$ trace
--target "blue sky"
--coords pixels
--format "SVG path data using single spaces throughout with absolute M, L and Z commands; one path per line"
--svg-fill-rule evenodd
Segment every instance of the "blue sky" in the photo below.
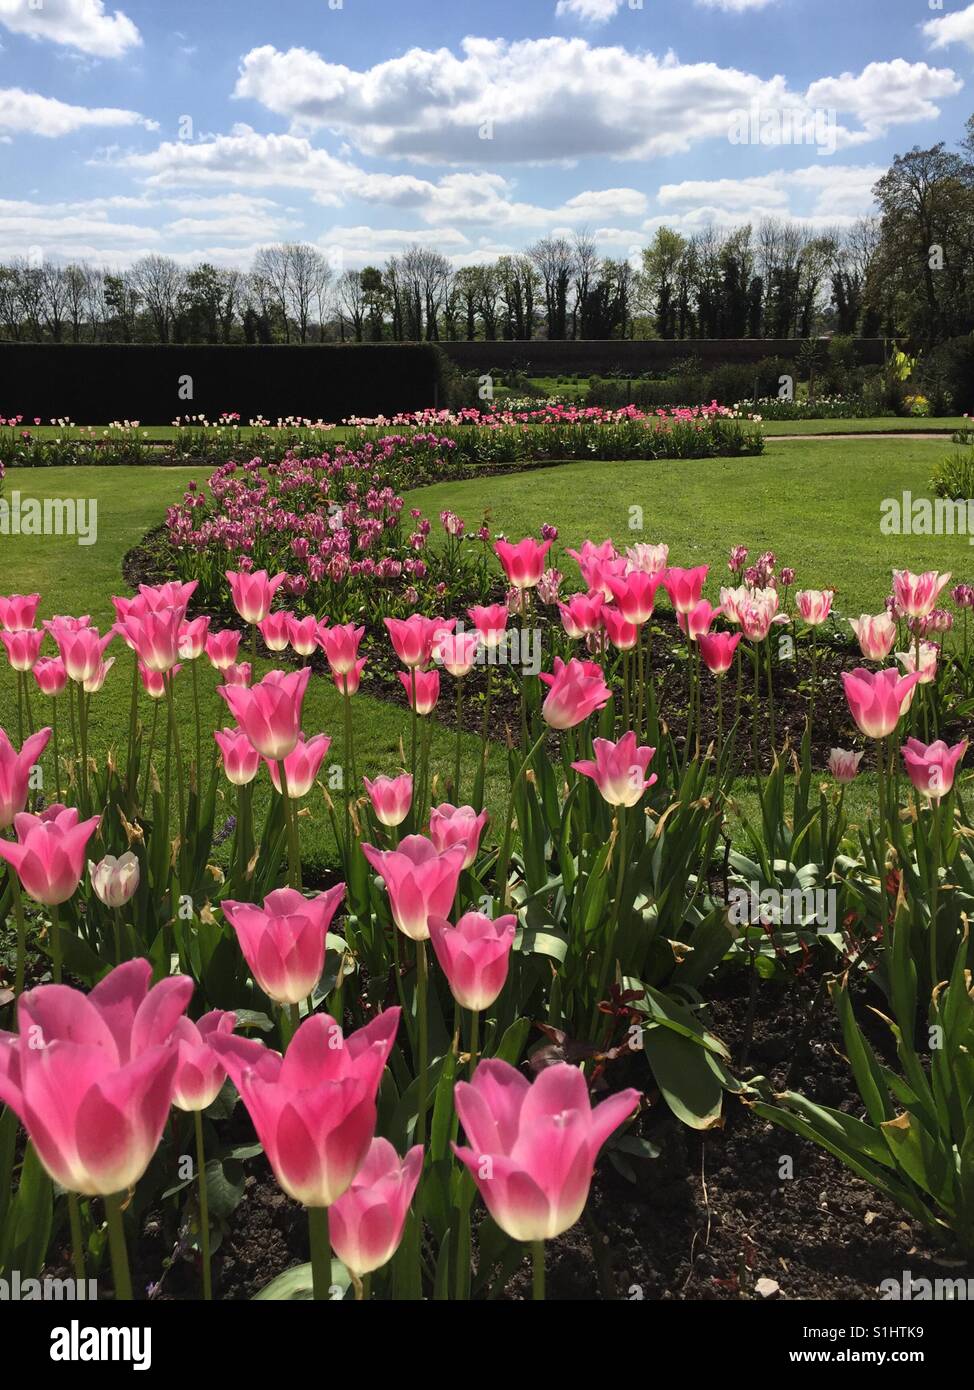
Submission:
M 842 226 L 871 211 L 870 187 L 896 151 L 942 139 L 954 144 L 974 106 L 974 2 L 925 0 L 641 0 L 340 0 L 0 0 L 0 257 L 29 254 L 123 266 L 149 251 L 246 267 L 258 246 L 285 239 L 314 241 L 344 265 L 378 262 L 416 239 L 436 245 L 460 265 L 520 248 L 548 233 L 587 229 L 610 255 L 635 255 L 662 222 L 686 231 L 771 216 L 804 218 L 810 226 Z

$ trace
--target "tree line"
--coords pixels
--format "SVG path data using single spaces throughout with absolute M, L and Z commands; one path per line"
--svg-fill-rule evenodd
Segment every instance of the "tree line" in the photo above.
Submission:
M 589 233 L 544 237 L 521 253 L 458 269 L 437 249 L 419 244 L 363 270 L 342 269 L 322 249 L 302 242 L 263 247 L 247 271 L 202 262 L 187 269 L 166 255 L 147 255 L 126 270 L 104 270 L 83 262 L 65 265 L 19 259 L 0 265 L 0 336 L 13 341 L 198 343 L 354 341 L 417 341 L 648 338 L 809 338 L 825 332 L 907 338 L 926 345 L 974 331 L 974 116 L 957 151 L 943 144 L 898 155 L 874 189 L 878 214 L 841 229 L 815 231 L 781 218 L 687 235 L 664 225 L 636 260 L 603 258 Z

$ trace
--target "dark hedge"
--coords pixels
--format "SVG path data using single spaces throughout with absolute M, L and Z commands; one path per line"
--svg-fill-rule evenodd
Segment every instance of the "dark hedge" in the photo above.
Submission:
M 0 416 L 23 415 L 26 421 L 66 416 L 78 424 L 103 424 L 126 419 L 150 425 L 168 425 L 178 416 L 203 414 L 213 421 L 223 412 L 238 412 L 245 423 L 259 414 L 272 421 L 291 415 L 337 422 L 350 415 L 369 416 L 417 410 L 445 403 L 451 367 L 434 344 L 380 344 L 273 346 L 0 344 Z M 192 382 L 192 399 L 179 394 L 188 377 Z

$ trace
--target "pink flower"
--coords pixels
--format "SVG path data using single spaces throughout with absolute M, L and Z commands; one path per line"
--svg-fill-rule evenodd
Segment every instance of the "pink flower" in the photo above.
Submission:
M 334 673 L 333 680 L 336 687 L 341 695 L 353 696 L 358 693 L 360 687 L 362 674 L 367 663 L 367 658 L 363 657 L 355 663 L 351 670 L 344 674 Z
M 24 889 L 33 900 L 45 906 L 59 906 L 69 900 L 78 888 L 83 872 L 87 845 L 100 823 L 100 815 L 80 823 L 77 809 L 53 805 L 40 817 L 24 813 L 17 814 L 14 819 L 17 843 L 0 840 L 0 855 L 16 872 Z
M 713 608 L 707 600 L 702 600 L 687 612 L 677 614 L 678 624 L 687 636 L 689 641 L 695 642 L 703 635 L 707 634 L 714 619 L 723 611 L 719 608 Z
M 726 620 L 738 626 L 741 620 L 740 616 L 741 608 L 751 601 L 752 591 L 745 586 L 734 588 L 722 586 L 720 590 L 720 605 Z
M 220 750 L 225 774 L 231 784 L 239 787 L 249 785 L 256 777 L 260 764 L 260 754 L 253 746 L 245 733 L 238 729 L 226 728 L 221 731 L 214 731 L 214 738 Z
M 241 640 L 241 633 L 234 630 L 225 630 L 210 633 L 205 644 L 206 653 L 213 667 L 218 670 L 225 671 L 236 662 Z
M 573 659 L 566 664 L 556 656 L 553 674 L 541 673 L 540 679 L 550 687 L 542 708 L 543 719 L 553 728 L 563 730 L 574 727 L 583 722 L 595 711 L 602 709 L 611 697 L 611 691 L 604 681 L 602 670 L 596 663 Z
M 225 1065 L 209 1043 L 214 1035 L 231 1035 L 236 1027 L 236 1013 L 214 1010 L 205 1014 L 195 1023 L 184 1016 L 178 1019 L 172 1034 L 178 1057 L 173 1090 L 173 1106 L 185 1112 L 203 1111 L 213 1104 L 222 1087 L 227 1075 Z
M 588 593 L 580 593 L 572 595 L 567 602 L 558 604 L 564 630 L 571 639 L 578 639 L 600 630 L 602 625 L 604 600 L 602 593 L 593 591 Z
M 258 625 L 268 616 L 275 594 L 287 577 L 286 573 L 280 573 L 270 579 L 266 570 L 251 573 L 227 571 L 226 577 L 230 585 L 233 601 L 239 615 L 247 624 Z
M 957 767 L 965 755 L 968 744 L 966 740 L 950 747 L 940 739 L 927 746 L 915 738 L 909 738 L 901 751 L 909 778 L 916 789 L 932 800 L 938 801 L 952 790 Z
M 238 686 L 220 686 L 218 690 L 242 730 L 263 757 L 277 761 L 286 758 L 297 746 L 301 722 L 303 701 L 311 674 L 309 666 L 290 674 L 279 671 L 269 672 L 260 683 L 249 689 Z
M 440 636 L 452 632 L 456 621 L 439 618 L 429 619 L 417 613 L 405 621 L 386 617 L 384 621 L 395 651 L 404 666 L 411 668 L 423 667 L 429 664 L 435 643 Z
M 485 607 L 473 607 L 467 610 L 468 615 L 479 633 L 485 648 L 491 650 L 500 645 L 506 633 L 508 614 L 506 604 L 496 604 Z
M 376 1093 L 398 1029 L 401 1011 L 397 1006 L 387 1010 L 347 1038 L 334 1020 L 322 1012 L 306 1019 L 294 1035 L 284 1057 L 255 1041 L 225 1034 L 211 1035 L 211 1045 L 224 1063 L 245 1104 L 279 1185 L 290 1197 L 308 1207 L 330 1207 L 347 1191 L 369 1152 L 376 1122 Z
M 362 1165 L 347 1191 L 332 1205 L 330 1213 L 330 1238 L 336 1255 L 353 1275 L 360 1279 L 387 1264 L 400 1245 L 408 1212 L 421 1176 L 423 1164 L 423 1146 L 413 1146 L 402 1161 L 387 1139 L 374 1138 Z
M 384 826 L 391 828 L 399 826 L 406 819 L 411 806 L 413 791 L 413 779 L 408 773 L 396 778 L 380 776 L 373 781 L 363 778 L 377 820 Z
M 456 807 L 449 803 L 445 803 L 431 810 L 429 835 L 437 851 L 441 854 L 455 845 L 463 846 L 465 852 L 462 868 L 469 869 L 476 860 L 483 831 L 488 819 L 488 814 L 485 810 L 479 814 L 470 806 Z
M 0 596 L 0 628 L 7 632 L 17 632 L 33 629 L 41 597 L 39 593 L 28 596 L 14 595 L 8 597 Z
M 773 589 L 754 590 L 751 597 L 740 605 L 738 609 L 739 620 L 744 636 L 753 642 L 763 641 L 767 638 L 778 608 L 778 595 Z
M 14 632 L 0 631 L 0 637 L 6 650 L 10 665 L 13 670 L 21 673 L 31 671 L 37 662 L 41 646 L 47 634 L 42 630 L 23 630 Z
M 52 730 L 46 727 L 25 741 L 20 752 L 16 752 L 5 731 L 0 727 L 0 830 L 10 829 L 16 818 L 26 808 L 30 787 L 30 778 L 33 767 L 38 764 L 50 739 Z
M 167 690 L 167 682 L 173 680 L 182 668 L 181 665 L 174 666 L 169 673 L 151 671 L 140 662 L 138 668 L 140 679 L 147 695 L 154 700 L 159 700 L 165 697 Z
M 496 542 L 494 548 L 510 584 L 518 590 L 527 590 L 535 587 L 540 580 L 544 570 L 544 562 L 553 541 L 539 542 L 531 538 L 526 538 L 515 545 L 502 539 Z
M 466 853 L 465 845 L 455 845 L 440 854 L 429 839 L 421 835 L 412 835 L 404 838 L 395 850 L 382 851 L 366 843 L 362 843 L 362 850 L 374 870 L 383 880 L 389 897 L 393 919 L 400 931 L 415 942 L 429 939 L 429 917 L 446 917 L 452 909 Z
M 850 624 L 858 640 L 863 657 L 875 661 L 883 661 L 889 656 L 896 638 L 897 626 L 887 613 L 874 616 L 863 614 L 859 619 L 849 619 Z
M 356 627 L 352 624 L 331 627 L 319 626 L 317 640 L 324 652 L 334 676 L 346 675 L 354 670 L 358 661 L 358 648 L 365 631 L 364 627 Z
M 440 676 L 438 671 L 425 672 L 415 669 L 399 672 L 399 678 L 406 691 L 410 707 L 420 716 L 427 716 L 432 712 L 438 701 L 440 690 Z
M 492 1217 L 511 1239 L 527 1243 L 555 1238 L 571 1228 L 582 1217 L 598 1153 L 607 1139 L 639 1105 L 640 1093 L 632 1088 L 617 1093 L 592 1110 L 585 1078 L 578 1068 L 562 1062 L 544 1069 L 532 1085 L 518 1070 L 498 1059 L 481 1061 L 471 1083 L 461 1082 L 456 1085 L 455 1104 L 470 1148 L 453 1145 L 454 1151 L 470 1172 Z
M 627 621 L 637 625 L 642 625 L 653 617 L 656 593 L 664 577 L 659 571 L 648 573 L 635 569 L 628 572 L 622 579 L 609 577 L 607 582 L 620 612 Z
M 98 668 L 83 684 L 83 689 L 86 694 L 94 694 L 100 692 L 104 685 L 108 675 L 115 664 L 115 658 L 110 658 L 109 660 L 100 664 Z
M 246 688 L 250 686 L 252 675 L 252 667 L 250 663 L 242 663 L 240 664 L 232 664 L 222 672 L 224 684 L 229 687 L 239 687 Z
M 896 657 L 908 675 L 919 670 L 919 685 L 933 684 L 937 678 L 938 662 L 940 654 L 940 646 L 922 640 L 919 645 L 919 669 L 917 665 L 917 655 L 915 650 L 897 652 Z
M 42 694 L 51 697 L 55 697 L 63 693 L 67 683 L 67 674 L 63 662 L 58 658 L 39 660 L 36 664 L 33 672 L 35 680 Z
M 206 649 L 210 623 L 210 617 L 201 617 L 192 621 L 184 622 L 180 628 L 178 649 L 181 661 L 190 661 L 199 659 Z
M 303 733 L 299 733 L 297 747 L 283 760 L 287 780 L 288 796 L 290 800 L 298 800 L 309 793 L 332 743 L 331 737 L 320 734 L 306 741 Z M 279 766 L 277 761 L 265 758 L 275 790 L 280 794 L 282 790 Z
M 55 623 L 49 628 L 58 646 L 60 655 L 69 679 L 81 685 L 97 672 L 102 664 L 104 653 L 115 635 L 112 631 L 102 638 L 96 629 L 88 627 L 73 629 L 62 623 Z
M 830 753 L 827 765 L 828 769 L 837 780 L 842 783 L 852 782 L 858 774 L 860 764 L 863 754 L 845 750 L 833 748 Z
M 559 600 L 560 588 L 564 576 L 557 569 L 549 568 L 542 575 L 537 587 L 537 591 L 540 602 L 546 605 L 553 605 Z
M 116 625 L 116 631 L 123 636 L 140 661 L 148 670 L 163 673 L 170 671 L 179 661 L 181 629 L 183 625 L 183 612 L 178 607 L 154 611 L 146 610 L 141 617 L 130 616 Z
M 606 632 L 612 645 L 621 651 L 633 651 L 639 642 L 639 629 L 635 624 L 626 620 L 622 613 L 611 607 L 607 607 L 601 610 Z
M 318 641 L 319 621 L 312 615 L 299 620 L 296 616 L 288 614 L 288 636 L 290 644 L 296 654 L 303 657 L 309 656 L 318 648 Z
M 825 591 L 803 590 L 795 593 L 795 603 L 799 614 L 806 624 L 813 626 L 818 626 L 824 624 L 829 616 L 834 595 L 834 591 Z
M 887 668 L 874 673 L 862 668 L 858 668 L 851 673 L 841 673 L 846 696 L 853 717 L 861 731 L 868 737 L 880 739 L 894 732 L 915 686 L 921 678 L 915 674 L 901 677 L 895 668 Z
M 671 568 L 666 570 L 662 582 L 667 591 L 674 609 L 678 613 L 688 613 L 700 600 L 703 586 L 709 571 L 709 566 L 699 566 L 691 569 Z
M 345 883 L 309 900 L 292 888 L 276 890 L 266 897 L 262 906 L 228 900 L 221 904 L 224 915 L 237 935 L 241 950 L 257 984 L 272 1000 L 283 1005 L 297 1004 L 311 995 L 321 979 L 324 968 L 327 936 L 333 918 L 345 895 Z
M 669 546 L 665 544 L 652 544 L 640 543 L 627 549 L 626 554 L 629 573 L 637 571 L 653 576 L 661 576 L 668 566 Z
M 924 618 L 935 608 L 940 593 L 948 583 L 951 577 L 949 573 L 942 575 L 932 570 L 917 576 L 908 570 L 900 571 L 893 570 L 893 594 L 896 603 L 904 615 L 911 618 Z
M 156 1150 L 169 1113 L 178 1057 L 171 1035 L 193 992 L 193 981 L 183 976 L 168 977 L 149 989 L 153 969 L 147 960 L 131 960 L 113 970 L 87 994 L 61 985 L 42 986 L 19 996 L 17 1035 L 0 1034 L 0 1097 L 19 1115 L 47 1172 L 66 1190 L 90 1196 L 106 1196 L 130 1190 L 141 1179 Z
M 461 678 L 469 674 L 473 669 L 480 646 L 480 635 L 475 631 L 456 633 L 440 633 L 434 642 L 433 659 L 444 667 L 452 677 Z
M 290 642 L 290 625 L 294 620 L 294 615 L 284 610 L 270 614 L 257 625 L 268 650 L 273 653 L 278 653 L 287 649 Z
M 698 640 L 702 657 L 709 671 L 718 677 L 724 675 L 731 667 L 737 647 L 741 639 L 742 633 L 706 632 L 700 634 Z
M 139 887 L 141 874 L 139 860 L 133 853 L 127 852 L 118 858 L 110 855 L 104 857 L 97 865 L 88 861 L 88 871 L 93 891 L 102 904 L 113 910 L 122 908 L 133 898 Z
M 593 780 L 603 798 L 609 805 L 631 807 L 640 801 L 645 791 L 658 780 L 655 773 L 647 778 L 647 770 L 656 750 L 648 746 L 638 746 L 635 732 L 629 731 L 616 743 L 600 738 L 594 740 L 595 761 L 585 760 L 575 762 L 571 765 L 580 774 Z
M 444 918 L 432 917 L 429 924 L 431 941 L 437 958 L 450 986 L 454 998 L 462 1007 L 474 1012 L 479 1012 L 489 1007 L 497 1000 L 507 980 L 511 950 L 514 942 L 517 919 L 513 914 L 494 919 L 473 910 L 461 917 L 454 927 Z

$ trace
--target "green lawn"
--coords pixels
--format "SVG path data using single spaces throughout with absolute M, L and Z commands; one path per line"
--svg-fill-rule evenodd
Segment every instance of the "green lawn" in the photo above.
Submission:
M 941 433 L 947 441 L 955 430 L 971 427 L 971 420 L 958 416 L 954 417 L 918 418 L 881 417 L 865 419 L 835 420 L 803 420 L 783 421 L 767 420 L 763 422 L 764 433 L 770 437 L 778 435 L 805 435 L 873 433 L 878 434 L 918 433 Z
M 104 633 L 115 619 L 110 596 L 129 592 L 120 574 L 124 554 L 163 519 L 166 507 L 179 499 L 189 479 L 204 480 L 209 471 L 178 468 L 142 467 L 73 469 L 13 470 L 6 479 L 6 496 L 16 488 L 26 497 L 98 498 L 98 540 L 92 547 L 79 547 L 74 537 L 0 537 L 0 594 L 42 592 L 41 617 L 88 614 Z M 409 740 L 409 719 L 400 708 L 359 694 L 354 703 L 357 754 L 363 774 L 390 773 L 399 765 L 400 739 Z M 118 660 L 102 692 L 91 700 L 91 746 L 94 757 L 124 744 L 127 733 L 133 657 L 119 639 L 107 652 Z M 309 735 L 323 730 L 334 738 L 328 762 L 339 763 L 343 758 L 342 703 L 330 680 L 314 678 L 305 703 L 304 728 Z M 330 862 L 333 844 L 322 799 L 316 792 L 306 800 L 311 816 L 301 818 L 305 852 L 311 861 Z M 220 718 L 219 728 L 232 722 L 223 701 L 214 692 L 220 681 L 204 659 L 200 665 L 204 729 Z M 0 650 L 0 725 L 15 734 L 17 726 L 15 678 Z M 184 676 L 176 685 L 184 752 L 195 742 L 191 684 Z M 452 768 L 454 735 L 438 730 L 434 742 L 434 757 L 439 768 Z M 468 789 L 481 744 L 475 737 L 464 738 Z M 498 781 L 501 759 L 498 754 L 488 785 L 488 802 L 493 808 L 501 794 Z M 35 722 L 50 721 L 50 705 L 32 688 Z M 151 701 L 142 696 L 143 718 L 152 718 Z M 270 795 L 267 773 L 259 774 L 264 796 Z M 226 786 L 228 816 L 234 809 L 232 789 Z M 452 697 L 452 681 L 444 676 L 444 698 Z M 47 642 L 44 654 L 53 655 L 53 644 Z

